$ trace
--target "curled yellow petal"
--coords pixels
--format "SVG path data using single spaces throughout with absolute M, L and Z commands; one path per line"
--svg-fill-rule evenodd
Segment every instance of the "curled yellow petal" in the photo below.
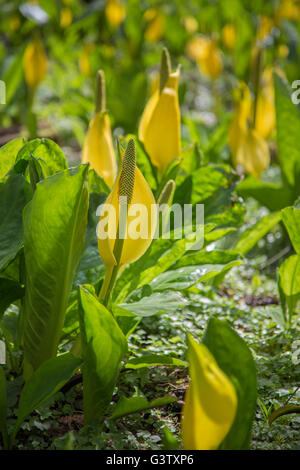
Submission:
M 232 383 L 226 375 L 219 367 L 211 353 L 203 344 L 199 344 L 190 337 L 188 343 L 189 372 L 191 381 L 186 393 L 182 416 L 182 429 L 183 445 L 185 450 L 212 450 L 218 448 L 228 433 L 233 423 L 236 413 L 238 400 L 235 389 Z
M 88 131 L 85 140 L 82 153 L 82 163 L 90 163 L 90 168 L 94 169 L 104 180 L 109 186 L 113 185 L 116 175 L 116 159 L 113 146 L 109 115 L 105 112 L 99 111 L 90 122 Z
M 178 86 L 180 73 L 179 69 L 170 75 L 161 93 L 158 90 L 154 92 L 146 107 L 142 117 L 139 129 L 139 138 L 144 144 L 146 150 L 150 157 L 153 164 L 159 168 L 160 172 L 164 172 L 172 160 L 178 157 L 181 153 L 180 130 L 180 111 L 178 99 Z
M 47 58 L 43 46 L 40 41 L 36 40 L 28 44 L 25 51 L 23 59 L 23 65 L 25 74 L 25 78 L 26 82 L 29 87 L 34 88 L 40 84 L 44 78 L 46 74 L 47 64 Z
M 118 27 L 124 20 L 126 15 L 126 11 L 124 5 L 118 0 L 107 0 L 105 11 L 106 18 L 109 24 L 113 27 Z
M 124 265 L 134 262 L 143 255 L 150 245 L 155 232 L 157 217 L 155 200 L 151 190 L 140 170 L 136 167 L 135 160 L 135 149 L 133 139 L 128 144 L 125 154 L 122 161 L 122 167 L 110 194 L 107 199 L 102 209 L 98 227 L 98 247 L 100 255 L 108 268 L 117 264 Z M 118 238 L 120 222 L 121 204 L 120 197 L 127 196 L 127 210 L 121 254 L 119 260 L 116 260 L 115 245 Z M 108 236 L 105 236 L 105 230 Z

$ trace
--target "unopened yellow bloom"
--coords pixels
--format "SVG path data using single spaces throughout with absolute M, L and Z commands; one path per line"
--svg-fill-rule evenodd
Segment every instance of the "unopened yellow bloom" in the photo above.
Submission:
M 227 49 L 231 50 L 234 48 L 236 40 L 236 35 L 237 35 L 236 31 L 236 27 L 234 24 L 230 23 L 229 23 L 225 25 L 222 30 L 222 39 L 223 43 Z
M 36 41 L 30 43 L 26 48 L 23 59 L 23 65 L 25 74 L 25 78 L 26 82 L 29 87 L 34 88 L 40 84 L 44 78 L 46 74 L 47 64 L 47 58 L 42 45 L 40 41 L 36 40 Z
M 203 344 L 199 344 L 190 337 L 188 345 L 189 371 L 191 381 L 185 396 L 185 401 L 182 416 L 182 427 L 183 445 L 185 450 L 213 450 L 218 448 L 230 430 L 236 414 L 237 406 L 237 395 L 233 384 L 225 374 L 219 367 L 211 353 Z
M 220 76 L 223 68 L 221 53 L 217 46 L 217 42 L 213 39 L 205 37 L 199 37 L 193 39 L 188 42 L 187 47 L 187 53 L 190 57 L 196 61 L 201 71 L 206 75 L 213 79 L 215 79 Z
M 155 231 L 157 219 L 155 201 L 154 197 L 148 184 L 140 171 L 136 166 L 135 147 L 134 141 L 131 139 L 128 144 L 122 162 L 122 167 L 110 194 L 107 199 L 103 207 L 98 228 L 98 246 L 99 252 L 106 266 L 110 268 L 117 265 L 121 266 L 134 262 L 142 256 L 150 245 Z M 115 247 L 118 237 L 118 229 L 120 221 L 120 208 L 119 204 L 123 204 L 119 197 L 126 197 L 127 210 L 122 248 L 120 253 L 116 254 Z M 107 237 L 103 239 L 102 235 L 102 227 L 107 227 Z M 136 238 L 137 232 L 140 232 L 140 236 Z
M 82 163 L 90 163 L 90 168 L 94 169 L 104 180 L 109 186 L 112 186 L 115 180 L 116 174 L 116 159 L 113 146 L 111 129 L 109 116 L 105 109 L 105 93 L 104 74 L 100 70 L 97 77 L 97 92 L 98 96 L 96 99 L 96 113 L 89 125 L 89 128 L 85 140 L 82 153 Z M 101 103 L 98 105 L 99 99 Z
M 67 28 L 72 22 L 73 17 L 72 15 L 72 11 L 70 8 L 66 7 L 61 10 L 60 20 L 60 24 L 61 28 Z
M 253 106 L 250 91 L 246 84 L 240 84 L 240 96 L 235 115 L 229 130 L 229 145 L 232 155 L 233 165 L 242 167 L 244 171 L 257 177 L 270 165 L 270 157 L 267 143 L 262 136 L 258 132 L 258 128 L 261 133 L 270 131 L 269 124 L 263 121 L 264 118 L 273 118 L 273 114 L 268 108 L 264 109 L 259 109 L 264 101 L 259 101 L 256 113 L 256 127 L 252 125 Z M 267 117 L 267 112 L 269 113 Z
M 117 27 L 124 21 L 126 14 L 126 12 L 125 8 L 119 0 L 107 0 L 105 11 L 106 18 L 109 24 L 113 27 Z
M 296 21 L 299 20 L 300 16 L 300 4 L 298 0 L 282 0 L 280 3 L 279 7 L 276 9 L 275 13 L 275 17 L 277 24 L 279 23 L 281 19 L 287 19 L 292 21 Z
M 255 129 L 248 127 L 245 131 L 241 131 L 241 135 L 240 144 L 235 154 L 233 159 L 236 166 L 240 166 L 248 173 L 256 177 L 260 177 L 261 173 L 268 167 L 270 163 L 270 159 L 269 150 L 267 143 L 258 133 Z
M 180 129 L 180 111 L 178 97 L 178 88 L 180 73 L 178 68 L 175 72 L 169 73 L 161 90 L 155 90 L 147 104 L 141 119 L 139 130 L 139 138 L 144 144 L 146 150 L 150 157 L 152 162 L 159 170 L 162 174 L 166 169 L 171 161 L 179 156 L 181 152 Z
M 273 70 L 270 66 L 270 68 L 266 68 L 262 75 L 262 81 L 260 89 L 258 94 L 256 107 L 256 111 L 255 128 L 259 135 L 265 139 L 269 138 L 276 126 L 275 98 L 274 86 L 273 79 Z
M 191 34 L 196 32 L 198 29 L 198 21 L 192 16 L 187 16 L 185 17 L 184 17 L 183 21 L 186 31 Z
M 154 42 L 159 40 L 163 37 L 164 33 L 164 25 L 165 25 L 163 13 L 159 9 L 151 8 L 145 12 L 144 17 L 148 23 L 145 32 L 144 36 L 146 40 L 150 42 Z

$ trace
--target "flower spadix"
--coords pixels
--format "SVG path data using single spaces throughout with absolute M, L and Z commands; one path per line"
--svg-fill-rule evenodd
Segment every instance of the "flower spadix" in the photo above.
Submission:
M 97 74 L 96 89 L 96 111 L 95 115 L 90 122 L 87 134 L 85 140 L 82 153 L 82 163 L 90 163 L 90 168 L 94 169 L 104 180 L 109 186 L 113 185 L 116 175 L 116 159 L 114 150 L 109 116 L 106 110 L 105 89 L 105 81 L 103 71 L 99 70 Z
M 178 87 L 180 74 L 179 69 L 172 73 L 169 53 L 165 47 L 162 54 L 159 87 L 154 92 L 147 103 L 140 122 L 139 131 L 139 138 L 144 144 L 146 150 L 149 155 L 152 162 L 158 169 L 160 173 L 164 172 L 172 160 L 178 157 L 181 152 L 180 129 L 180 111 L 178 97 Z
M 228 433 L 233 423 L 236 413 L 238 400 L 235 389 L 231 381 L 220 368 L 212 355 L 205 345 L 199 344 L 189 336 L 188 341 L 188 351 L 190 382 L 188 389 L 186 393 L 182 416 L 182 432 L 184 449 L 189 450 L 210 450 L 217 449 Z
M 140 171 L 136 165 L 136 153 L 134 140 L 129 141 L 123 157 L 119 173 L 111 192 L 102 208 L 100 219 L 97 230 L 98 238 L 98 247 L 100 255 L 107 267 L 126 265 L 135 261 L 141 257 L 150 245 L 156 228 L 157 216 L 155 201 L 154 197 L 148 184 Z
M 25 80 L 27 84 L 30 88 L 34 88 L 38 86 L 43 80 L 46 74 L 47 64 L 47 58 L 42 44 L 39 40 L 35 40 L 28 44 L 25 50 L 23 60 L 23 64 L 25 76 Z

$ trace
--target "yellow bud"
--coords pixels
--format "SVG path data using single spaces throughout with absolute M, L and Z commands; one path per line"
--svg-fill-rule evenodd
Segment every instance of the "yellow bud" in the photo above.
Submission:
M 126 11 L 125 8 L 119 0 L 107 0 L 105 10 L 105 15 L 108 22 L 114 28 L 119 26 L 124 20 L 126 15 Z
M 72 22 L 73 17 L 72 15 L 72 11 L 70 8 L 66 7 L 61 10 L 60 20 L 60 24 L 61 28 L 67 28 Z
M 114 151 L 109 117 L 107 113 L 99 111 L 90 122 L 88 132 L 85 139 L 82 154 L 82 163 L 90 163 L 90 168 L 95 170 L 104 180 L 109 186 L 113 185 L 116 175 L 116 160 Z
M 161 11 L 160 11 L 156 9 L 149 9 L 151 10 L 147 10 L 144 16 L 145 18 L 148 22 L 149 23 L 146 28 L 144 36 L 147 41 L 151 42 L 155 42 L 159 40 L 163 37 L 164 33 L 164 17 Z
M 166 169 L 171 161 L 179 156 L 181 152 L 180 129 L 180 111 L 178 97 L 178 87 L 180 74 L 179 69 L 175 72 L 170 74 L 161 92 L 157 89 L 150 98 L 146 106 L 140 122 L 139 131 L 139 138 L 144 144 L 146 150 L 150 157 L 152 162 L 159 170 L 162 174 Z
M 33 88 L 37 86 L 41 83 L 45 76 L 47 67 L 47 58 L 42 45 L 41 42 L 37 40 L 27 45 L 23 59 L 23 65 L 25 74 L 25 78 L 26 82 L 29 87 Z
M 187 53 L 190 57 L 196 61 L 199 67 L 203 73 L 213 79 L 215 79 L 220 76 L 223 68 L 222 59 L 220 51 L 215 40 L 205 37 L 200 37 L 192 39 L 188 42 L 187 47 Z
M 108 237 L 103 239 L 99 236 L 98 241 L 99 253 L 107 267 L 126 265 L 135 261 L 143 255 L 150 245 L 156 228 L 156 209 L 154 197 L 148 184 L 140 171 L 136 166 L 135 159 L 135 147 L 134 142 L 131 138 L 129 142 L 122 161 L 122 166 L 113 188 L 106 201 L 100 217 L 100 221 L 104 226 L 108 227 Z M 119 241 L 118 236 L 118 231 L 120 220 L 120 197 L 127 197 L 127 210 L 125 227 L 121 253 L 118 253 L 118 259 L 116 259 L 115 244 Z M 143 233 L 143 237 L 133 238 L 131 230 L 131 224 L 138 225 Z M 141 208 L 140 214 L 130 212 L 138 204 Z
M 236 39 L 236 27 L 233 23 L 229 23 L 225 25 L 222 30 L 222 39 L 223 43 L 227 49 L 231 50 L 234 48 Z
M 236 166 L 241 166 L 245 172 L 250 174 L 256 177 L 260 177 L 261 173 L 269 166 L 270 162 L 269 148 L 265 140 L 259 135 L 255 129 L 250 127 L 245 130 L 241 131 L 240 142 L 236 152 L 233 156 L 233 159 Z
M 182 427 L 183 445 L 185 450 L 212 450 L 218 448 L 230 430 L 236 414 L 237 406 L 237 395 L 234 386 L 226 375 L 219 367 L 211 353 L 203 344 L 199 344 L 190 337 L 189 338 L 188 344 L 189 372 L 191 381 L 185 396 L 185 401 L 182 416 Z
M 198 29 L 198 21 L 192 16 L 187 16 L 185 17 L 184 17 L 183 21 L 186 31 L 191 34 L 195 33 Z
M 90 56 L 94 48 L 94 45 L 90 44 L 86 44 L 82 50 L 80 54 L 78 62 L 81 73 L 86 76 L 90 75 L 91 71 L 90 62 Z

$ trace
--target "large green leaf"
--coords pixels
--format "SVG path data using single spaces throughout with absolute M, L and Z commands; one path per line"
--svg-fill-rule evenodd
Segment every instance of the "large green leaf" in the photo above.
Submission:
M 23 138 L 17 138 L 11 141 L 10 141 L 6 144 L 0 148 L 0 178 L 3 178 L 13 166 L 15 162 L 18 152 L 25 142 Z
M 295 198 L 294 189 L 280 184 L 272 183 L 265 183 L 258 179 L 252 176 L 248 176 L 237 185 L 237 190 L 238 194 L 245 198 L 248 197 L 252 197 L 266 207 L 271 211 L 277 211 L 289 205 L 293 204 Z
M 169 292 L 155 293 L 149 296 L 145 296 L 140 300 L 136 302 L 124 303 L 117 306 L 113 306 L 113 310 L 116 315 L 118 315 L 118 309 L 121 308 L 127 310 L 132 313 L 136 315 L 145 317 L 154 315 L 160 313 L 174 313 L 180 308 L 184 306 L 188 303 L 186 299 L 182 296 L 180 292 L 173 292 Z
M 24 250 L 26 269 L 26 287 L 24 303 L 24 365 L 26 369 L 26 374 L 30 375 L 31 369 L 35 370 L 46 360 L 55 356 L 62 328 L 70 290 L 83 247 L 87 220 L 88 202 L 87 178 L 88 166 L 81 164 L 78 168 L 64 171 L 46 179 L 38 184 L 32 200 L 26 207 L 24 211 Z
M 79 311 L 81 338 L 82 354 L 84 362 L 82 369 L 83 375 L 83 395 L 84 415 L 85 423 L 88 424 L 96 420 L 101 420 L 111 400 L 119 373 L 121 362 L 127 351 L 127 341 L 112 314 L 98 301 L 90 287 L 86 286 L 79 287 Z
M 274 226 L 280 222 L 281 218 L 281 212 L 275 212 L 265 216 L 261 219 L 253 226 L 247 230 L 243 232 L 236 245 L 235 246 L 235 250 L 240 253 L 244 255 L 250 251 L 262 237 L 264 237 Z
M 291 318 L 297 303 L 300 298 L 300 255 L 295 254 L 286 259 L 281 265 L 278 271 L 279 278 L 278 280 L 278 284 L 281 301 L 281 303 L 286 320 L 286 326 L 290 328 L 291 322 Z
M 36 409 L 63 387 L 64 384 L 71 378 L 82 363 L 82 360 L 75 357 L 70 353 L 66 353 L 57 357 L 49 359 L 40 366 L 33 374 L 25 384 L 21 394 L 19 403 L 17 421 L 12 435 L 11 444 L 22 423 L 30 413 Z
M 30 198 L 31 194 L 31 190 L 28 184 L 21 175 L 14 175 L 9 177 L 5 182 L 0 183 L 0 271 L 3 271 L 10 262 L 15 258 L 23 243 L 23 237 L 22 214 L 23 209 Z
M 282 216 L 282 220 L 288 232 L 291 241 L 296 252 L 300 255 L 300 207 L 288 207 L 281 211 Z
M 23 297 L 24 295 L 24 288 L 18 283 L 10 279 L 0 278 L 0 320 L 2 315 L 12 302 Z
M 219 366 L 232 381 L 236 389 L 238 400 L 238 406 L 236 416 L 233 424 L 229 432 L 221 446 L 222 449 L 238 450 L 248 448 L 250 439 L 251 427 L 256 407 L 257 384 L 255 363 L 249 349 L 246 344 L 235 331 L 231 329 L 227 323 L 212 317 L 209 321 L 205 334 L 203 338 L 203 342 L 209 349 L 215 358 Z
M 168 355 L 149 354 L 129 359 L 124 368 L 134 369 L 138 369 L 148 367 L 158 366 L 163 365 L 161 366 L 182 367 L 187 367 L 188 365 L 187 363 L 181 360 Z
M 291 187 L 294 187 L 297 181 L 300 171 L 300 147 L 299 143 L 300 127 L 300 112 L 298 107 L 293 102 L 291 98 L 291 92 L 282 78 L 276 74 L 274 75 L 275 93 L 276 116 L 277 128 L 277 142 L 280 165 L 284 179 Z
M 44 163 L 42 166 L 44 175 L 46 177 L 63 170 L 67 169 L 67 162 L 64 154 L 58 145 L 54 141 L 44 138 L 42 139 L 35 139 L 30 141 L 23 146 L 18 153 L 15 165 L 13 171 L 15 173 L 24 173 L 30 159 L 33 158 Z
M 157 407 L 164 406 L 177 400 L 176 398 L 169 396 L 159 398 L 149 401 L 143 397 L 135 397 L 127 398 L 122 396 L 116 405 L 111 416 L 111 419 L 118 419 L 124 416 L 134 413 L 140 412 L 149 409 Z

